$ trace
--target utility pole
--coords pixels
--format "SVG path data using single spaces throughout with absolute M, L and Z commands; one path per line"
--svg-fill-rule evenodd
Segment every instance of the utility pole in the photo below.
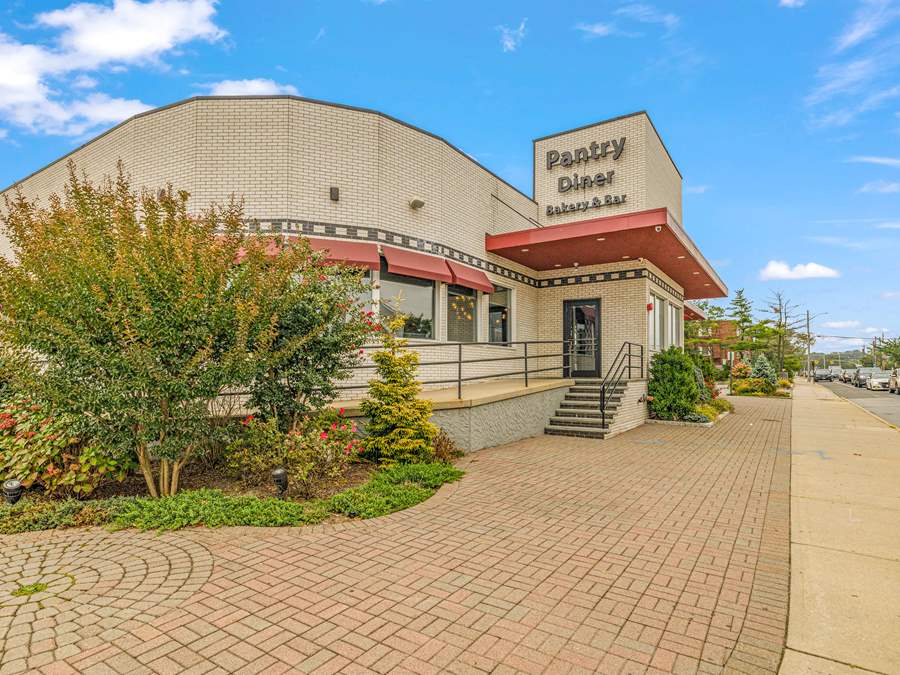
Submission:
M 807 344 L 807 351 L 806 366 L 808 381 L 812 381 L 812 374 L 810 368 L 810 357 L 812 337 L 811 333 L 810 324 L 810 313 L 808 309 L 806 312 L 806 322 Z

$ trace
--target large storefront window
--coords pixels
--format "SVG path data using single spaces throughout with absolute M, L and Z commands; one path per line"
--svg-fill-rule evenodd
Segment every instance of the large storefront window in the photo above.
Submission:
M 434 339 L 434 281 L 388 273 L 386 263 L 382 258 L 380 277 L 380 320 L 386 326 L 394 316 L 401 314 L 406 316 L 405 324 L 399 333 L 401 337 L 424 339 Z
M 451 342 L 477 342 L 476 318 L 477 314 L 477 291 L 460 286 L 448 285 L 447 319 L 447 339 Z
M 488 297 L 489 302 L 488 319 L 488 341 L 494 343 L 505 343 L 511 340 L 510 330 L 511 322 L 511 289 L 495 286 L 495 290 Z

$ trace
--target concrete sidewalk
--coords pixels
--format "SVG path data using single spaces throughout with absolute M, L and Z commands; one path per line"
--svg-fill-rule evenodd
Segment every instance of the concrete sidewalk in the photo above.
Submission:
M 787 646 L 780 673 L 819 673 L 900 672 L 900 434 L 879 419 L 819 385 L 800 383 L 796 384 L 792 418 L 791 557 L 791 594 Z

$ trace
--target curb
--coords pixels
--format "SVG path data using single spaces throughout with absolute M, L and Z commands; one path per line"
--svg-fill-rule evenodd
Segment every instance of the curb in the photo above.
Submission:
M 840 394 L 829 389 L 825 388 L 826 390 L 836 395 L 840 399 L 849 403 L 868 415 L 895 431 L 900 432 L 900 428 L 871 411 L 852 400 Z M 823 385 L 815 384 L 815 385 L 820 387 Z

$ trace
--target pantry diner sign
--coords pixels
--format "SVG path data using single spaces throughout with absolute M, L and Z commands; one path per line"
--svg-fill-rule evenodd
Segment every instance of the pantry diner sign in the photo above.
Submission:
M 625 203 L 627 194 L 611 192 L 615 189 L 615 169 L 609 167 L 622 157 L 626 147 L 627 136 L 601 141 L 592 141 L 585 146 L 568 149 L 551 149 L 546 152 L 546 171 L 561 167 L 567 173 L 556 178 L 557 192 L 571 198 L 580 197 L 571 202 L 565 201 L 558 204 L 546 206 L 546 215 L 550 216 L 578 211 L 585 211 Z M 593 188 L 605 188 L 612 191 L 602 195 L 586 196 L 585 191 Z

